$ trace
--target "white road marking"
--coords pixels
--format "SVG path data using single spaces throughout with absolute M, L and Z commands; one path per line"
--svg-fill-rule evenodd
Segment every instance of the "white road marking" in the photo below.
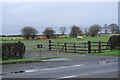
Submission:
M 51 69 L 44 69 L 41 71 L 49 70 L 53 70 Z
M 61 69 L 62 68 L 66 68 L 77 67 L 83 66 L 85 64 L 80 64 L 82 65 L 76 65 L 63 67 L 58 67 Z
M 105 64 L 107 62 L 100 62 L 97 64 Z
M 59 68 L 47 68 L 49 69 L 44 69 L 41 71 L 50 70 L 54 70 Z
M 26 73 L 31 72 L 36 72 L 38 70 L 25 70 L 25 72 L 28 72 Z
M 79 67 L 85 65 L 83 64 L 79 65 L 74 65 L 70 67 Z
M 60 77 L 58 79 L 70 78 L 76 77 L 78 75 L 74 75 L 70 76 Z
M 46 71 L 50 70 L 63 69 L 76 67 L 80 67 L 84 65 L 85 64 L 81 64 L 79 65 L 67 66 L 63 67 L 53 68 L 41 69 L 37 70 L 39 69 L 31 70 L 25 70 L 26 73 L 34 72 L 41 71 Z
M 68 68 L 70 67 L 60 67 L 57 69 L 61 69 Z
M 51 68 L 40 70 L 42 71 L 49 70 L 62 69 L 70 68 L 75 67 L 80 67 L 84 65 L 85 64 L 82 64 L 78 65 L 68 66 L 55 68 Z

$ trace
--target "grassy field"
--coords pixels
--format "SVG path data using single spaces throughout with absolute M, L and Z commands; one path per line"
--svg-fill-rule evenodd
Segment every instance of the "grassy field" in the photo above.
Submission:
M 36 52 L 40 50 L 36 48 L 37 43 L 38 44 L 42 44 L 46 47 L 47 46 L 48 48 L 48 44 L 49 40 L 47 39 L 45 40 L 6 40 L 1 42 L 4 43 L 14 43 L 20 41 L 24 43 L 26 47 L 26 51 L 31 52 L 37 51 Z M 52 42 L 70 42 L 83 41 L 103 41 L 107 42 L 110 37 L 84 37 L 84 39 L 82 40 L 77 40 L 77 38 L 61 38 L 51 39 Z M 109 49 L 108 51 L 110 51 Z M 107 51 L 103 51 L 105 52 Z M 102 52 L 101 54 L 103 54 Z M 110 54 L 109 52 L 108 54 Z M 98 54 L 98 53 L 97 52 L 97 54 Z M 106 54 L 107 54 L 108 53 L 106 53 Z
M 109 41 L 107 40 L 111 37 L 84 37 L 84 39 L 82 40 L 77 40 L 77 38 L 59 38 L 51 39 L 52 42 L 65 42 L 78 41 Z M 1 42 L 4 43 L 12 43 L 20 41 L 24 42 L 26 44 L 30 44 L 28 43 L 35 44 L 40 42 L 41 43 L 42 42 L 43 43 L 49 40 L 45 39 L 47 40 L 45 40 L 6 40 Z
M 17 43 L 19 41 L 23 42 L 25 44 L 26 48 L 26 52 L 36 52 L 40 50 L 37 48 L 36 47 L 37 44 L 45 44 L 47 47 L 48 45 L 49 40 L 47 39 L 45 40 L 9 40 L 1 41 L 0 43 Z M 102 41 L 107 42 L 110 37 L 84 37 L 84 39 L 82 40 L 77 40 L 77 38 L 63 38 L 49 39 L 53 42 L 68 42 L 83 41 Z M 104 51 L 104 53 L 96 53 L 86 54 L 89 55 L 109 55 L 116 56 L 120 56 L 120 51 L 115 50 L 113 51 L 108 50 L 110 51 Z M 42 59 L 33 59 L 35 60 L 27 59 L 22 59 L 18 60 L 9 60 L 4 62 L 10 62 L 19 61 L 17 62 L 22 61 L 37 61 Z
M 31 52 L 37 51 L 36 52 L 40 50 L 36 48 L 37 43 L 38 44 L 42 44 L 46 47 L 48 47 L 48 44 L 49 40 L 47 39 L 45 40 L 6 40 L 1 42 L 4 43 L 18 43 L 16 42 L 20 41 L 24 43 L 26 47 L 26 51 Z M 106 41 L 107 42 L 110 37 L 84 37 L 84 39 L 82 40 L 77 40 L 77 38 L 61 38 L 51 39 L 52 42 L 67 42 L 72 43 L 70 42 L 84 41 Z
M 76 41 L 109 41 L 107 40 L 111 37 L 84 37 L 84 39 L 82 40 L 77 40 L 77 38 L 59 38 L 51 41 L 56 42 L 63 42 Z
M 23 37 L 0 37 L 2 39 L 14 39 L 12 38 L 19 39 L 23 39 Z

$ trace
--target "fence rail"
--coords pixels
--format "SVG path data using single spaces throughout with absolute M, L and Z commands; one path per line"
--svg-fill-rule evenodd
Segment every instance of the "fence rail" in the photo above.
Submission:
M 67 43 L 65 42 L 53 42 L 49 41 L 49 50 L 56 50 L 68 52 L 72 52 L 79 53 L 77 52 L 82 53 L 96 53 L 96 52 L 100 53 L 104 51 L 105 50 L 109 50 L 111 49 L 107 47 L 111 46 L 107 43 L 109 42 L 100 42 L 102 41 L 94 42 L 89 41 L 77 42 L 70 42 L 72 43 L 68 42 Z

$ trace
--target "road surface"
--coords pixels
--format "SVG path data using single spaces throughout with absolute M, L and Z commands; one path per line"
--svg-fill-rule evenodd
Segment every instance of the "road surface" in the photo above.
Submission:
M 72 56 L 67 56 L 73 59 L 71 61 L 67 61 L 51 62 L 41 62 L 35 63 L 19 64 L 15 64 L 3 65 L 3 72 L 2 77 L 5 78 L 42 78 L 46 80 L 55 80 L 59 79 L 74 78 L 118 78 L 118 57 L 108 56 L 96 56 L 76 55 Z

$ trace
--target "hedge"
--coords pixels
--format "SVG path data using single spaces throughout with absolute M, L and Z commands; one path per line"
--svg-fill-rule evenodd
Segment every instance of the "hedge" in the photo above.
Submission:
M 19 59 L 23 58 L 23 57 L 25 53 L 25 47 L 24 43 L 17 42 L 19 43 L 2 43 L 2 60 L 15 59 Z
M 108 44 L 110 44 L 110 49 L 114 50 L 115 49 L 119 49 L 120 51 L 120 35 L 114 35 L 113 37 L 112 35 L 108 41 Z

